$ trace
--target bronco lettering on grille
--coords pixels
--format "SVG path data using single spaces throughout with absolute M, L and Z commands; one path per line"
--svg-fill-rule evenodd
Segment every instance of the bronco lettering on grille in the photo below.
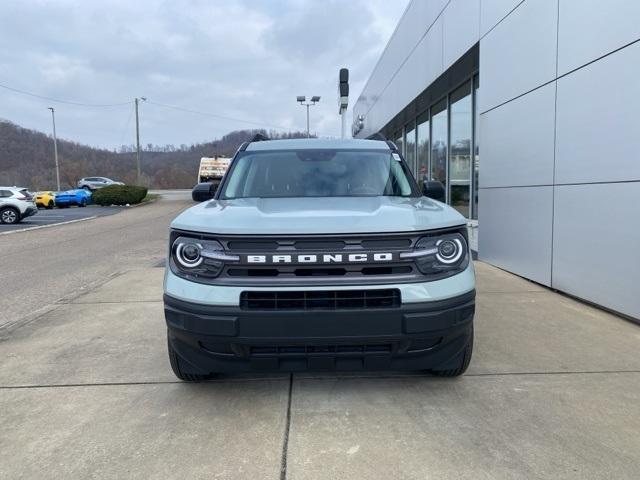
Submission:
M 354 253 L 346 254 L 338 253 L 316 254 L 297 254 L 293 255 L 289 254 L 259 255 L 244 255 L 240 258 L 242 263 L 255 264 L 327 264 L 336 263 L 340 264 L 345 263 L 372 263 L 389 262 L 397 260 L 397 253 L 379 252 L 381 253 Z

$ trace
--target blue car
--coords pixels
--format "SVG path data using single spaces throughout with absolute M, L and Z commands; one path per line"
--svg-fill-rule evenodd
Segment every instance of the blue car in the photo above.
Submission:
M 61 208 L 65 208 L 70 206 L 75 205 L 79 207 L 84 207 L 91 203 L 91 199 L 92 195 L 90 191 L 88 191 L 81 189 L 74 189 L 70 190 L 64 191 L 55 194 L 55 203 L 57 207 Z

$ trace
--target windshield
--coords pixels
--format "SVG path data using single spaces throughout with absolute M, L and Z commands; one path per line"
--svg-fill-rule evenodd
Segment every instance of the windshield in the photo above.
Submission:
M 399 156 L 388 151 L 372 150 L 301 150 L 245 152 L 234 161 L 220 196 L 223 199 L 258 197 L 262 198 L 303 197 L 401 196 L 405 197 L 415 195 L 416 189 L 413 180 Z

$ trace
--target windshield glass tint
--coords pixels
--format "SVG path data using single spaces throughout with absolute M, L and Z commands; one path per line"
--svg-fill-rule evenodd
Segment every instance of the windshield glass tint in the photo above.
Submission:
M 290 151 L 246 152 L 236 159 L 220 198 L 226 199 L 256 197 L 301 197 L 410 196 L 414 193 L 410 177 L 403 164 L 388 151 L 344 150 L 300 150 Z

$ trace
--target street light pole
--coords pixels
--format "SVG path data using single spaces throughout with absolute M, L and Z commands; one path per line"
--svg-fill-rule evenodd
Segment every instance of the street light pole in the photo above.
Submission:
M 59 166 L 58 157 L 57 140 L 56 131 L 54 107 L 48 107 L 52 114 L 53 129 L 54 147 L 54 153 L 56 172 L 56 179 L 57 191 L 60 191 L 60 181 Z
M 137 176 L 136 185 L 140 185 L 141 170 L 140 163 L 140 148 L 139 125 L 139 115 L 138 110 L 139 100 L 136 96 L 135 101 L 135 108 L 136 130 L 136 142 L 137 146 L 136 155 L 136 168 Z
M 320 96 L 312 96 L 310 100 L 310 103 L 306 101 L 306 97 L 304 96 L 297 96 L 297 102 L 299 102 L 301 106 L 306 106 L 307 120 L 307 126 L 306 130 L 307 138 L 310 138 L 309 115 L 309 107 L 314 105 L 320 101 Z

